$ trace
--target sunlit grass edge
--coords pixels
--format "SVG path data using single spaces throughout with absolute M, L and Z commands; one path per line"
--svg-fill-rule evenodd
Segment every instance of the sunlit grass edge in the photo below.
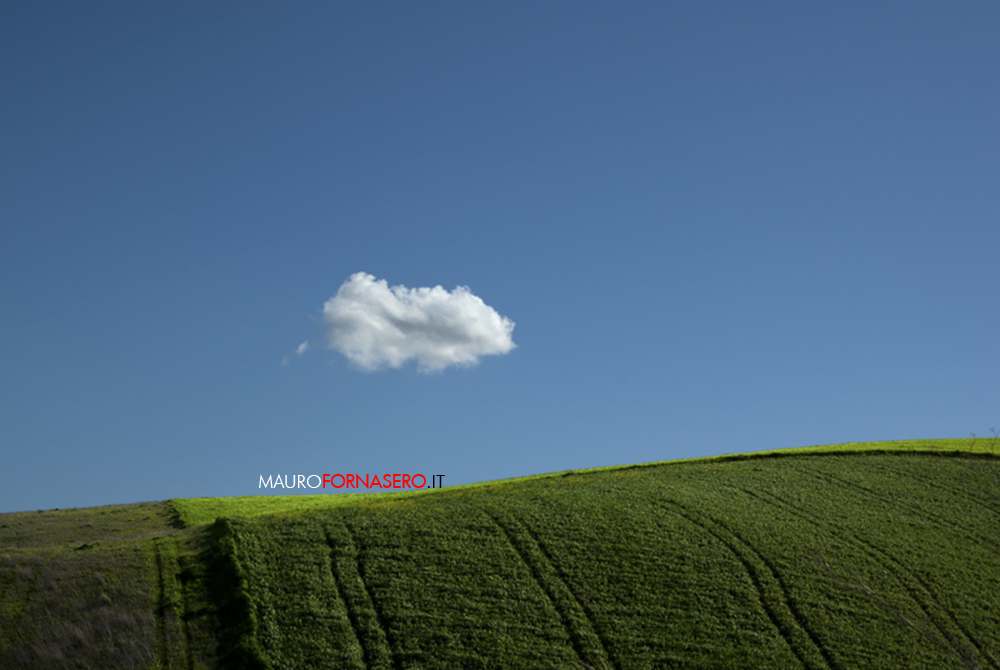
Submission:
M 993 438 L 890 441 L 848 443 L 779 449 L 745 453 L 732 453 L 713 456 L 561 471 L 429 489 L 383 492 L 285 495 L 266 495 L 231 497 L 181 498 L 166 501 L 178 523 L 188 527 L 206 525 L 222 517 L 255 517 L 274 514 L 292 514 L 350 506 L 380 503 L 416 496 L 449 493 L 477 488 L 518 483 L 547 478 L 586 475 L 617 470 L 698 463 L 711 463 L 760 458 L 775 458 L 817 454 L 892 453 L 923 453 L 941 455 L 967 455 L 1000 456 L 997 440 Z

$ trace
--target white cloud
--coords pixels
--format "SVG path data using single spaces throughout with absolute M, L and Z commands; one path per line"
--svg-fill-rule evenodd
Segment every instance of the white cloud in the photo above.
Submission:
M 362 272 L 352 275 L 324 305 L 323 316 L 328 325 L 328 343 L 360 368 L 370 371 L 385 367 L 399 368 L 411 358 L 417 362 L 418 370 L 424 372 L 438 371 L 452 365 L 469 366 L 477 364 L 480 356 L 506 354 L 516 346 L 511 338 L 515 323 L 501 315 L 462 285 L 449 292 L 440 286 L 408 289 L 404 286 L 389 287 L 386 281 Z
M 294 353 L 297 357 L 301 357 L 305 353 L 312 347 L 307 340 L 299 345 L 296 349 Z M 290 360 L 287 355 L 282 358 L 281 364 L 284 366 L 288 366 L 290 364 Z

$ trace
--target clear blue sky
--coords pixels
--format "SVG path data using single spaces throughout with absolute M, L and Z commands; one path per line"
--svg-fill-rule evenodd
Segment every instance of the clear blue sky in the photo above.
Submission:
M 0 512 L 188 497 L 256 495 L 259 475 L 352 472 L 441 472 L 453 484 L 577 468 L 839 442 L 983 435 L 1000 420 L 1000 4 L 974 2 L 474 3 L 6 3 L 0 17 Z M 478 365 L 422 374 L 415 363 L 369 372 L 328 347 L 324 305 L 358 271 L 409 288 L 464 286 L 514 325 L 512 352 L 483 357 Z

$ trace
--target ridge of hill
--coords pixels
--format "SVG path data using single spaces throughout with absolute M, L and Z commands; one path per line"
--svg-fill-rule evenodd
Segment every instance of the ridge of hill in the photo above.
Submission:
M 627 469 L 675 465 L 687 463 L 712 463 L 753 459 L 769 459 L 814 454 L 867 454 L 924 452 L 942 455 L 1000 455 L 1000 444 L 996 438 L 978 440 L 954 439 L 867 442 L 800 447 L 633 464 L 625 464 L 554 472 L 430 489 L 401 491 L 353 493 L 279 495 L 174 499 L 167 502 L 178 523 L 185 526 L 206 525 L 224 516 L 255 517 L 260 515 L 324 510 L 344 506 L 423 495 L 529 481 L 548 478 L 583 475 Z
M 1000 668 L 1000 462 L 991 441 L 940 440 L 817 447 L 550 474 L 414 493 L 173 500 L 161 503 L 0 515 L 0 667 L 297 668 L 715 668 L 719 667 L 892 668 Z

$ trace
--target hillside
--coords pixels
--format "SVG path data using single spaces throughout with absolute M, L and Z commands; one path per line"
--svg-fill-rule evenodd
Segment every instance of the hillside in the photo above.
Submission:
M 1000 668 L 1000 464 L 987 444 L 945 439 L 937 442 L 847 445 L 566 473 L 397 496 L 313 496 L 183 500 L 127 506 L 0 515 L 0 667 L 545 668 L 963 668 Z

